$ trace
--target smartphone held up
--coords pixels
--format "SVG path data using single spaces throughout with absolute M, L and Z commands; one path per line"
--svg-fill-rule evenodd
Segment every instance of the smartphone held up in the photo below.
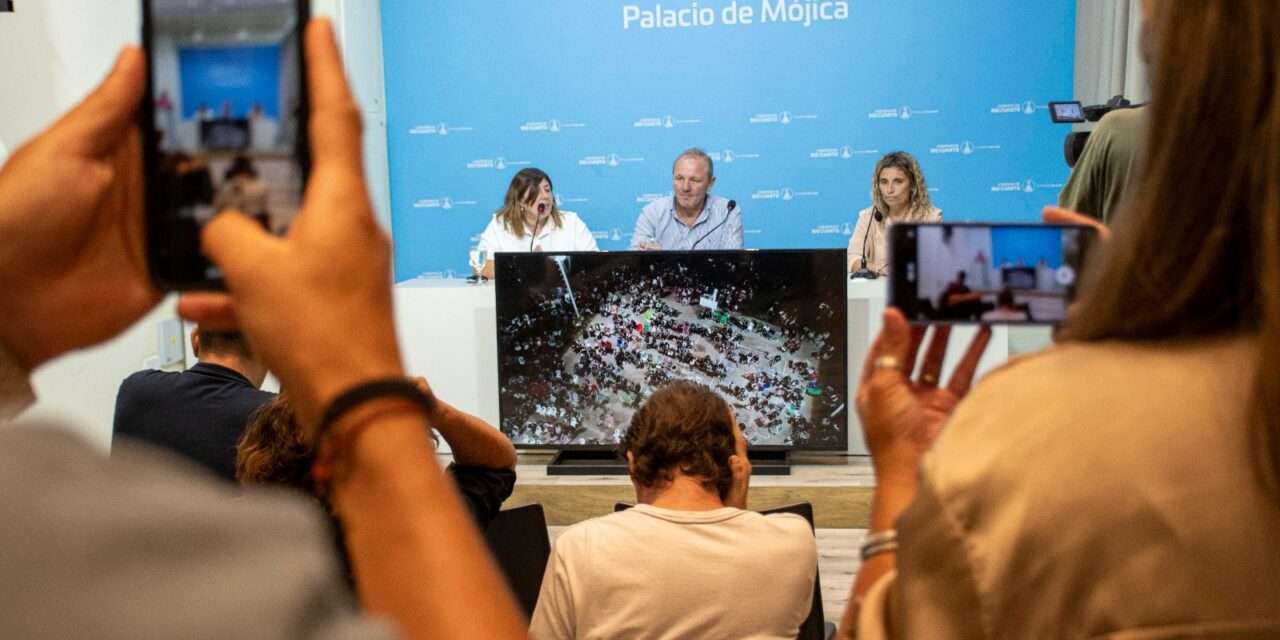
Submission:
M 142 0 L 143 42 L 148 62 L 148 97 L 144 102 L 142 121 L 147 188 L 146 217 L 148 262 L 152 277 L 161 288 L 176 290 L 222 288 L 221 272 L 200 252 L 200 232 L 204 224 L 221 211 L 236 210 L 256 219 L 269 231 L 283 234 L 298 211 L 308 171 L 307 106 L 302 34 L 309 16 L 309 0 Z
M 905 224 L 891 225 L 888 239 L 890 259 L 889 303 L 901 310 L 912 323 L 961 323 L 1055 325 L 1066 321 L 1068 305 L 1073 301 L 1086 254 L 1097 239 L 1092 227 L 1072 225 L 943 223 Z

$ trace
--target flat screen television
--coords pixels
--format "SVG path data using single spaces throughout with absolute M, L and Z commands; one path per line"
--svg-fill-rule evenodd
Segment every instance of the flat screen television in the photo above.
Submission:
M 495 257 L 500 429 L 520 448 L 612 448 L 619 442 L 637 408 L 654 390 L 674 379 L 691 379 L 715 389 L 730 404 L 751 447 L 815 450 L 846 450 L 848 437 L 847 314 L 845 250 L 646 252 L 498 253 Z

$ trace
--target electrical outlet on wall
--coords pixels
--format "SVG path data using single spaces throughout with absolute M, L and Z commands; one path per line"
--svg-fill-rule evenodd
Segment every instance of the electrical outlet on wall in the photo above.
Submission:
M 185 343 L 182 322 L 176 318 L 169 318 L 159 322 L 157 341 L 158 367 L 182 362 L 185 354 Z

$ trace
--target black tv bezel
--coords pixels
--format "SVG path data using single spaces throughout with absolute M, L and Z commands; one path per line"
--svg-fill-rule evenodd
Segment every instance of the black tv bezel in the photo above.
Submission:
M 844 411 L 844 428 L 840 430 L 839 444 L 829 446 L 780 445 L 774 444 L 762 445 L 748 444 L 748 450 L 755 452 L 776 452 L 781 451 L 838 453 L 847 451 L 850 444 L 850 417 L 854 407 L 854 391 L 850 388 L 855 376 L 849 366 L 849 320 L 848 307 L 846 249 L 832 248 L 811 249 L 749 249 L 727 250 L 661 251 L 630 250 L 602 252 L 584 251 L 544 252 L 537 255 L 545 256 L 595 256 L 606 253 L 611 256 L 673 254 L 697 256 L 711 254 L 752 254 L 825 253 L 837 254 L 839 267 L 836 277 L 844 285 L 845 293 L 837 312 L 843 319 L 842 325 L 845 331 L 844 347 L 841 360 L 845 368 L 845 382 L 846 404 Z M 613 451 L 618 449 L 617 444 L 525 444 L 512 442 L 519 451 Z M 494 252 L 494 282 L 495 318 L 503 280 L 501 274 L 513 256 L 528 256 L 530 252 Z M 503 422 L 502 383 L 504 379 L 501 349 L 500 331 L 495 329 L 494 338 L 497 363 L 498 421 L 496 428 L 505 435 L 502 426 Z

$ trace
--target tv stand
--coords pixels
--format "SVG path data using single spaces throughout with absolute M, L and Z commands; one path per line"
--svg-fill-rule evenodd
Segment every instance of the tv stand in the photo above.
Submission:
M 619 475 L 627 475 L 628 471 L 625 461 L 619 458 L 614 450 L 559 450 L 545 468 L 548 476 Z M 748 458 L 752 466 L 752 475 L 759 476 L 791 475 L 790 449 L 748 449 Z
M 778 449 L 748 448 L 748 459 L 752 466 L 752 476 L 768 476 L 791 475 L 790 449 Z
M 548 476 L 615 475 L 628 475 L 628 469 L 625 460 L 619 458 L 614 450 L 602 449 L 600 450 L 559 450 L 545 468 Z

